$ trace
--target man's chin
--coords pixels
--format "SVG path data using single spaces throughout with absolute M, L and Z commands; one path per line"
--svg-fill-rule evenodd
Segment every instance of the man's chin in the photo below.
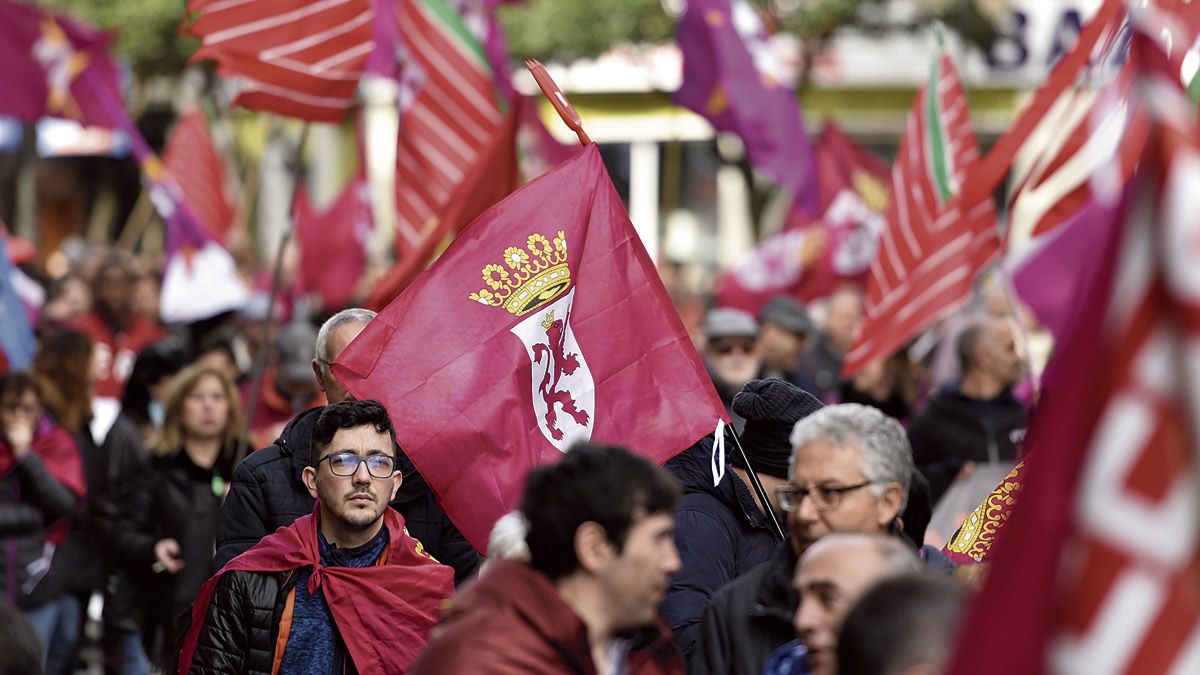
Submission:
M 818 648 L 820 649 L 808 650 L 807 657 L 810 675 L 833 675 L 836 671 L 836 666 L 833 651 L 827 648 Z

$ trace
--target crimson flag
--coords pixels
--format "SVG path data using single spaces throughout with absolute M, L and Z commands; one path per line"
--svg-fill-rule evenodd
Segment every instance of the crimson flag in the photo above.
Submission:
M 368 296 L 364 306 L 377 310 L 387 305 L 423 271 L 436 250 L 447 238 L 455 235 L 483 212 L 513 191 L 519 183 L 516 150 L 517 133 L 525 107 L 535 105 L 518 97 L 511 106 L 504 123 L 493 135 L 451 197 L 443 213 L 436 218 L 436 224 L 411 253 L 397 262 L 377 283 Z
M 960 189 L 970 166 L 979 156 L 965 96 L 951 57 L 940 43 L 926 82 L 921 86 L 909 115 L 892 174 L 892 187 L 886 213 L 887 225 L 881 233 L 870 272 L 862 320 L 843 367 L 843 376 L 852 376 L 872 362 L 885 358 L 943 313 L 969 298 L 973 279 L 998 250 L 999 240 L 994 208 L 990 200 L 964 203 Z
M 375 14 L 371 0 L 258 0 L 251 2 L 212 0 L 189 0 L 188 11 L 197 17 L 187 28 L 187 32 L 203 42 L 191 61 L 211 59 L 216 62 L 220 76 L 238 80 L 242 86 L 233 104 L 314 121 L 339 123 L 354 104 L 358 82 L 375 47 L 374 30 Z
M 591 143 L 578 155 L 531 182 L 483 214 L 460 234 L 444 255 L 369 324 L 333 364 L 333 373 L 356 397 L 380 399 L 394 418 L 398 440 L 466 538 L 482 552 L 495 519 L 516 506 L 528 471 L 554 460 L 575 441 L 589 440 L 622 444 L 656 462 L 663 462 L 713 430 L 725 412 L 687 334 L 606 173 L 597 145 Z
M 1166 56 L 1143 35 L 1134 37 L 1135 92 L 1149 114 L 1151 129 L 1134 188 L 1117 215 L 1121 219 L 1105 244 L 1104 271 L 1080 300 L 1084 313 L 1061 355 L 1061 388 L 1047 387 L 1028 442 L 1037 459 L 1004 532 L 992 548 L 988 579 L 969 611 L 951 673 L 1200 673 L 1200 428 L 1200 268 L 1195 264 L 1200 225 L 1192 205 L 1200 176 L 1200 138 L 1176 68 L 1168 67 Z
M 184 197 L 208 233 L 218 241 L 223 243 L 237 216 L 236 209 L 229 195 L 227 175 L 223 161 L 214 144 L 205 116 L 197 107 L 179 117 L 163 151 L 163 163 L 175 178 Z
M 299 253 L 298 283 L 303 291 L 320 295 L 322 306 L 329 310 L 338 310 L 348 305 L 352 300 L 366 262 L 366 246 L 373 228 L 368 188 L 364 179 L 358 175 L 349 181 L 337 198 L 322 211 L 317 211 L 302 184 L 298 189 L 295 199 L 293 218 Z
M 831 120 L 826 122 L 815 144 L 816 163 L 821 177 L 821 218 L 815 221 L 798 211 L 793 212 L 783 231 L 762 241 L 733 267 L 718 277 L 716 294 L 718 306 L 735 307 L 756 314 L 773 295 L 787 293 L 805 301 L 827 296 L 838 286 L 844 284 L 864 285 L 883 223 L 882 213 L 885 205 L 889 169 L 884 162 L 857 144 Z

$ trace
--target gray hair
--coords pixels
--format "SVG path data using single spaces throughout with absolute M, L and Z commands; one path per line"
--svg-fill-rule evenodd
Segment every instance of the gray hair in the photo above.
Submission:
M 798 421 L 793 429 L 790 439 L 793 450 L 789 466 L 789 480 L 793 478 L 797 448 L 822 440 L 839 447 L 854 445 L 863 455 L 862 474 L 873 484 L 869 487 L 877 500 L 883 497 L 888 483 L 896 482 L 902 489 L 901 513 L 906 506 L 913 473 L 915 469 L 911 447 L 903 429 L 897 421 L 872 407 L 854 403 L 827 406 Z
M 528 530 L 528 522 L 520 511 L 515 510 L 509 512 L 496 521 L 490 533 L 487 549 L 487 555 L 489 559 L 515 560 L 521 562 L 528 562 L 530 558 L 530 552 L 524 537 Z
M 338 312 L 324 322 L 318 331 L 315 350 L 315 358 L 320 362 L 322 368 L 327 368 L 327 344 L 329 335 L 336 327 L 349 323 L 357 323 L 366 324 L 376 317 L 376 312 L 362 308 L 349 308 Z

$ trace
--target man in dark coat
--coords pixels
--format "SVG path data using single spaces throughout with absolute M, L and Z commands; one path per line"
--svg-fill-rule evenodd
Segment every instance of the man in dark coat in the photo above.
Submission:
M 249 455 L 236 469 L 217 526 L 217 550 L 213 563 L 214 571 L 253 546 L 266 535 L 312 512 L 314 501 L 303 484 L 302 474 L 309 461 L 313 428 L 323 409 L 319 406 L 302 412 L 289 422 L 275 443 Z M 404 516 L 410 534 L 423 543 L 432 556 L 455 569 L 456 583 L 469 578 L 477 571 L 482 559 L 449 520 L 411 461 L 397 448 L 397 463 L 404 480 L 391 505 Z M 318 334 L 316 356 L 313 360 L 314 373 L 330 404 L 346 401 L 350 396 L 330 374 L 329 365 L 376 314 L 364 309 L 348 309 L 338 313 L 325 322 Z
M 622 448 L 583 443 L 573 446 L 558 463 L 542 467 L 529 474 L 520 507 L 528 522 L 529 564 L 508 560 L 495 560 L 463 594 L 455 599 L 444 620 L 411 672 L 415 675 L 561 675 L 584 673 L 626 673 L 630 675 L 682 675 L 683 663 L 655 609 L 679 563 L 672 536 L 678 487 L 667 473 Z
M 911 452 L 899 423 L 873 408 L 856 404 L 840 404 L 823 408 L 798 421 L 790 438 L 793 449 L 788 484 L 778 491 L 780 504 L 787 513 L 789 541 L 779 546 L 768 561 L 724 587 L 714 595 L 702 617 L 698 649 L 688 666 L 692 674 L 760 675 L 772 651 L 796 637 L 793 622 L 798 600 L 792 584 L 797 560 L 813 543 L 830 532 L 888 533 L 905 506 L 913 471 Z
M 731 462 L 714 486 L 713 438 L 707 437 L 664 465 L 681 483 L 685 493 L 676 514 L 676 543 L 682 563 L 660 608 L 674 632 L 676 643 L 687 659 L 692 657 L 699 632 L 699 620 L 711 596 L 726 584 L 767 560 L 781 540 L 757 494 L 752 490 L 746 465 L 738 453 L 729 451 Z M 746 419 L 741 441 L 750 463 L 765 489 L 770 507 L 782 523 L 784 514 L 774 501 L 776 489 L 785 484 L 791 451 L 789 436 L 797 420 L 821 408 L 821 403 L 806 392 L 778 379 L 750 381 L 732 401 L 733 412 Z
M 314 426 L 313 459 L 302 475 L 306 486 L 318 505 L 314 512 L 267 537 L 204 584 L 199 592 L 179 658 L 180 673 L 402 673 L 412 664 L 437 620 L 442 604 L 453 592 L 451 569 L 432 560 L 417 542 L 405 534 L 403 519 L 387 505 L 403 481 L 394 459 L 395 438 L 388 414 L 377 401 L 349 401 L 327 406 Z
M 1015 462 L 1018 444 L 1023 439 L 1027 422 L 1027 409 L 1012 395 L 1012 386 L 1021 379 L 1024 363 L 1016 350 L 1015 335 L 1010 321 L 988 317 L 970 322 L 958 336 L 956 349 L 962 372 L 962 377 L 938 390 L 930 400 L 927 408 L 912 421 L 908 433 L 917 467 L 930 482 L 932 502 L 935 506 L 956 479 L 967 477 L 977 463 Z

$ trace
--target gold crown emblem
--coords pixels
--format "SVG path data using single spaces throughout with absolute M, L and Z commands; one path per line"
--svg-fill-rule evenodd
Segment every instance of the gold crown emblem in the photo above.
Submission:
M 482 279 L 488 287 L 469 295 L 469 299 L 483 304 L 503 308 L 517 316 L 522 316 L 552 302 L 570 286 L 571 279 L 567 261 L 567 244 L 564 231 L 559 230 L 552 241 L 541 234 L 535 233 L 528 236 L 525 250 L 511 245 L 503 251 L 503 263 L 491 263 L 482 268 Z

